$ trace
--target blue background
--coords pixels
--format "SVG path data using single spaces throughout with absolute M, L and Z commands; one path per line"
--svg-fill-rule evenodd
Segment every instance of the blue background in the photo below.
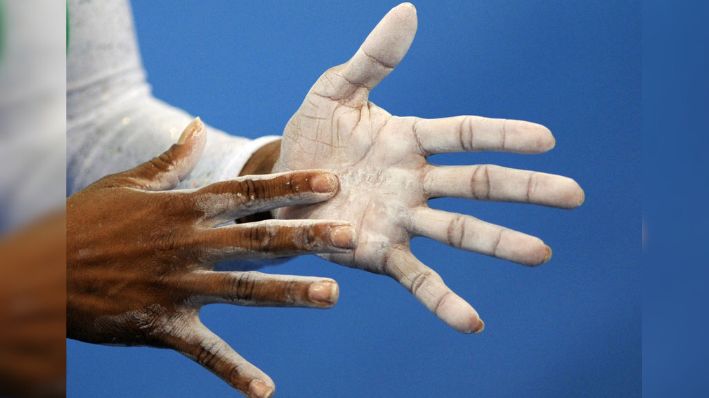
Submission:
M 534 270 L 421 239 L 414 240 L 414 252 L 442 275 L 450 286 L 477 308 L 487 325 L 482 335 L 463 335 L 449 329 L 391 279 L 330 264 L 310 255 L 265 271 L 334 277 L 341 284 L 341 299 L 333 310 L 275 309 L 211 306 L 202 310 L 203 321 L 245 356 L 275 379 L 280 397 L 496 397 L 641 396 L 640 181 L 640 4 L 636 1 L 418 1 L 419 32 L 406 59 L 373 93 L 370 99 L 394 114 L 433 117 L 466 114 L 532 120 L 549 126 L 558 140 L 555 150 L 545 155 L 459 154 L 433 157 L 432 161 L 442 164 L 492 163 L 561 174 L 575 178 L 586 190 L 586 202 L 580 209 L 569 211 L 521 205 L 445 199 L 432 202 L 433 207 L 465 213 L 539 236 L 554 248 L 553 261 Z M 133 6 L 144 63 L 157 96 L 200 116 L 209 123 L 240 136 L 278 135 L 314 80 L 327 68 L 346 60 L 395 1 L 324 2 L 136 1 Z M 68 394 L 73 397 L 179 397 L 234 396 L 228 386 L 196 364 L 169 350 L 104 347 L 68 341 Z

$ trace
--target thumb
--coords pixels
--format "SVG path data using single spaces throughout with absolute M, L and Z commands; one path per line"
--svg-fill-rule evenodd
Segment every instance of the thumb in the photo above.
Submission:
M 371 90 L 398 65 L 407 53 L 416 33 L 417 27 L 417 17 L 415 7 L 410 3 L 402 3 L 390 10 L 370 33 L 357 52 L 345 65 L 343 76 L 350 82 L 363 85 Z
M 172 189 L 190 173 L 201 157 L 206 141 L 205 127 L 200 118 L 196 117 L 184 130 L 177 143 L 172 145 L 168 150 L 156 157 L 129 170 L 110 176 L 111 185 L 136 188 L 155 191 Z
M 417 16 L 415 7 L 410 3 L 402 3 L 389 11 L 371 32 L 357 51 L 350 60 L 325 72 L 315 84 L 312 89 L 316 94 L 337 100 L 348 98 L 357 97 L 357 93 L 363 89 L 370 91 L 378 84 L 399 64 L 406 54 L 414 38 L 417 28 Z

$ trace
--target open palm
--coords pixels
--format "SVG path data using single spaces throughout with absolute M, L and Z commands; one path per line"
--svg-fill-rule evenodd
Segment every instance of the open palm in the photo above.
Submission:
M 468 216 L 431 209 L 426 205 L 429 198 L 448 196 L 487 200 L 524 202 L 567 208 L 580 206 L 585 194 L 576 182 L 566 177 L 489 165 L 437 167 L 427 163 L 427 156 L 438 153 L 465 151 L 504 151 L 524 153 L 541 153 L 554 148 L 555 140 L 547 127 L 528 122 L 465 116 L 437 119 L 393 116 L 368 100 L 368 93 L 397 66 L 408 50 L 416 32 L 417 20 L 415 7 L 405 2 L 391 10 L 374 29 L 350 61 L 326 71 L 310 90 L 301 106 L 286 126 L 276 171 L 284 171 L 319 168 L 332 170 L 340 177 L 341 190 L 334 198 L 321 204 L 280 209 L 278 218 L 338 219 L 352 222 L 358 234 L 357 248 L 351 253 L 322 255 L 327 259 L 345 265 L 391 276 L 398 281 L 447 324 L 462 332 L 479 332 L 484 325 L 477 313 L 468 303 L 448 288 L 438 274 L 422 263 L 411 253 L 409 242 L 412 236 L 426 236 L 453 246 L 529 265 L 542 264 L 550 258 L 551 250 L 540 239 Z

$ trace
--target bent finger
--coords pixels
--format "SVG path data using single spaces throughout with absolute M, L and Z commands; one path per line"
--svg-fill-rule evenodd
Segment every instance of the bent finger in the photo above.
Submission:
M 525 121 L 487 118 L 475 116 L 457 116 L 453 117 L 434 119 L 417 119 L 412 126 L 413 132 L 424 155 L 454 152 L 481 151 L 496 151 L 522 153 L 541 153 L 551 150 L 555 145 L 555 140 L 549 129 L 539 124 Z
M 279 306 L 325 308 L 333 306 L 337 302 L 339 295 L 339 288 L 337 283 L 329 278 L 266 274 L 258 272 L 225 272 L 201 271 L 190 274 L 185 280 L 185 284 L 189 286 L 195 296 L 206 303 L 225 303 L 254 306 Z
M 509 168 L 493 165 L 475 165 L 471 166 L 431 167 L 426 173 L 424 180 L 424 189 L 430 197 L 441 197 L 445 196 L 487 200 L 519 202 L 543 205 L 564 208 L 574 208 L 580 206 L 584 200 L 584 192 L 576 181 L 567 177 L 537 172 Z
M 264 398 L 271 397 L 275 390 L 275 386 L 271 378 L 255 366 L 243 358 L 218 336 L 204 326 L 198 318 L 194 318 L 187 322 L 174 328 L 175 332 L 171 335 L 164 337 L 164 342 L 168 347 L 172 348 L 198 363 L 235 388 L 241 391 L 250 398 Z
M 414 234 L 431 238 L 451 246 L 492 256 L 531 266 L 543 264 L 551 258 L 551 249 L 539 238 L 483 221 L 473 217 L 432 209 L 425 207 L 420 207 L 413 212 L 409 229 Z
M 339 187 L 339 181 L 334 174 L 320 170 L 306 170 L 275 174 L 243 177 L 227 181 L 215 183 L 200 189 L 192 193 L 197 209 L 203 212 L 206 218 L 217 223 L 232 220 L 256 213 L 268 211 L 281 207 L 317 203 L 328 199 L 335 195 Z
M 202 231 L 196 241 L 196 247 L 204 251 L 209 260 L 214 261 L 243 258 L 267 258 L 287 256 L 309 253 L 342 253 L 354 248 L 356 238 L 354 228 L 348 223 L 339 221 L 309 220 L 268 220 L 260 222 L 243 224 L 226 227 L 209 229 Z
M 432 270 L 416 258 L 410 251 L 402 249 L 392 249 L 386 256 L 384 271 L 399 282 L 406 288 L 425 306 L 447 324 L 457 330 L 464 333 L 481 332 L 484 328 L 484 323 L 480 318 L 477 312 L 472 306 L 446 286 L 439 274 Z
M 201 157 L 206 141 L 205 127 L 200 118 L 195 118 L 184 130 L 177 143 L 171 146 L 167 151 L 145 163 L 139 165 L 132 169 L 106 177 L 101 183 L 116 186 L 130 187 L 154 191 L 172 189 L 190 173 Z

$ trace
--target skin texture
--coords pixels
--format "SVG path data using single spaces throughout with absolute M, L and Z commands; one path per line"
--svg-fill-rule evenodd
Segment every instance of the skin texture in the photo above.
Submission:
M 200 306 L 212 303 L 264 306 L 288 306 L 326 308 L 336 304 L 339 290 L 335 281 L 324 278 L 272 275 L 255 272 L 215 272 L 213 264 L 226 260 L 255 259 L 311 253 L 347 253 L 355 243 L 354 229 L 347 222 L 331 221 L 273 220 L 235 225 L 234 219 L 284 206 L 312 204 L 331 198 L 338 191 L 338 180 L 333 174 L 316 170 L 243 178 L 213 184 L 195 191 L 170 191 L 195 165 L 203 149 L 206 137 L 203 124 L 197 119 L 185 129 L 178 143 L 161 155 L 131 170 L 105 177 L 67 200 L 67 336 L 92 343 L 126 345 L 146 345 L 174 349 L 196 361 L 250 397 L 269 397 L 276 387 L 268 376 L 244 359 L 200 322 L 198 314 Z
M 325 203 L 277 210 L 278 217 L 285 219 L 338 219 L 350 221 L 357 231 L 358 243 L 353 252 L 325 254 L 325 258 L 340 264 L 390 276 L 399 282 L 448 325 L 462 332 L 480 332 L 484 324 L 473 307 L 447 287 L 440 276 L 411 253 L 409 242 L 413 236 L 425 236 L 452 246 L 532 266 L 544 263 L 551 257 L 551 250 L 541 239 L 468 216 L 431 209 L 427 205 L 427 199 L 448 196 L 474 199 L 530 203 L 571 209 L 582 204 L 585 193 L 574 180 L 560 176 L 488 165 L 437 167 L 426 162 L 431 154 L 467 151 L 502 151 L 533 154 L 546 152 L 555 146 L 554 137 L 546 127 L 530 122 L 463 116 L 439 119 L 393 116 L 367 99 L 369 92 L 399 64 L 411 45 L 417 28 L 416 10 L 412 4 L 404 3 L 391 10 L 373 30 L 353 57 L 346 63 L 327 70 L 312 87 L 301 106 L 288 123 L 283 134 L 280 157 L 274 169 L 281 172 L 319 167 L 331 170 L 339 176 L 341 187 L 337 196 Z

